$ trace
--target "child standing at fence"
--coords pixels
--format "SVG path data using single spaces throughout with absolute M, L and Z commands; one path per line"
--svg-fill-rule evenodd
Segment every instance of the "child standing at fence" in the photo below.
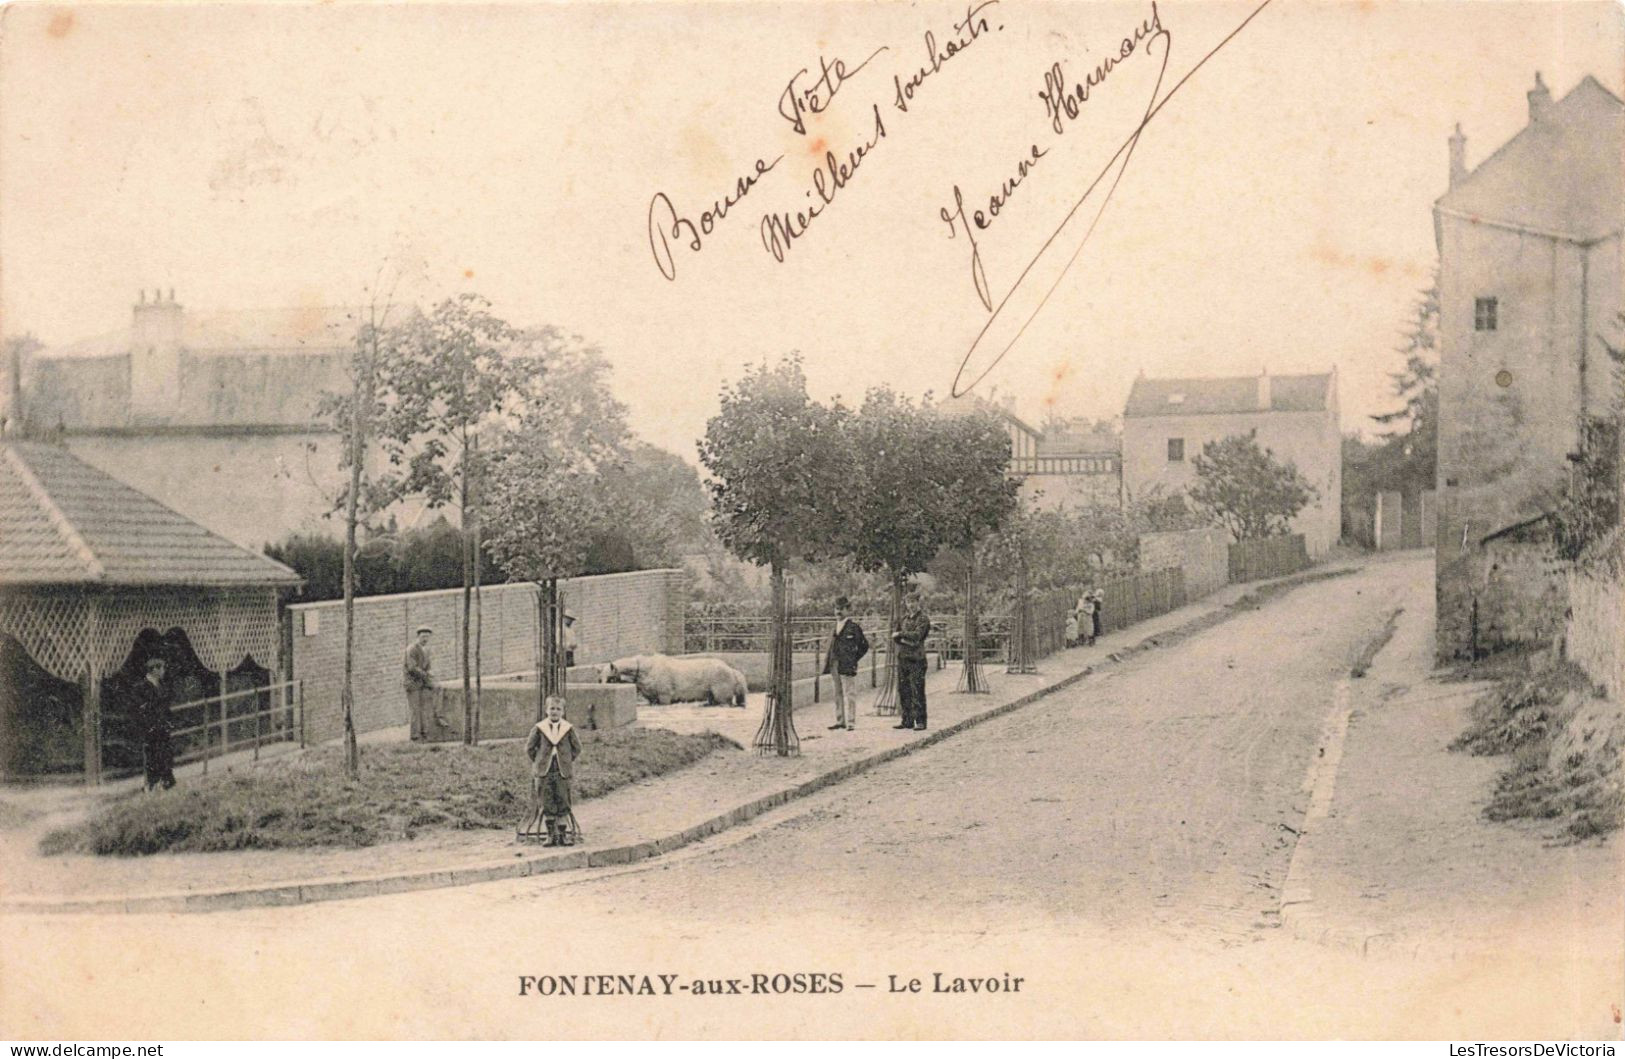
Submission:
M 1095 615 L 1095 605 L 1091 593 L 1085 592 L 1079 599 L 1076 612 L 1079 630 L 1080 642 L 1086 645 L 1092 645 L 1094 641 Z
M 1065 645 L 1069 648 L 1078 646 L 1080 639 L 1080 616 L 1076 609 L 1068 612 L 1065 625 Z
M 554 694 L 546 699 L 546 719 L 535 724 L 527 742 L 527 754 L 532 763 L 532 796 L 540 801 L 549 845 L 571 845 L 573 763 L 580 755 L 581 745 L 577 733 L 564 717 L 564 699 Z

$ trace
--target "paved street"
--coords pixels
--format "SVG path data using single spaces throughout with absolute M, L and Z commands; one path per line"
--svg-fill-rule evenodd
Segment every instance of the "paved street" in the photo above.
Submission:
M 1425 559 L 1407 558 L 1298 588 L 1182 642 L 1136 656 L 1037 704 L 768 815 L 753 825 L 668 857 L 627 868 L 304 907 L 183 916 L 9 918 L 0 922 L 5 945 L 52 945 L 57 973 L 93 976 L 123 1019 L 106 1019 L 78 978 L 79 1009 L 63 1010 L 61 981 L 9 982 L 1 1010 L 8 1025 L 60 1025 L 63 1035 L 191 1036 L 229 1013 L 237 1032 L 301 1036 L 304 1032 L 516 1036 L 588 1034 L 1074 1034 L 1104 1036 L 1541 1036 L 1604 1033 L 1619 981 L 1609 936 L 1569 939 L 1548 934 L 1497 939 L 1493 958 L 1433 962 L 1361 956 L 1299 940 L 1280 927 L 1281 893 L 1308 802 L 1307 781 L 1351 666 L 1399 608 L 1428 607 L 1432 572 Z M 686 978 L 818 971 L 842 974 L 840 996 L 537 999 L 517 996 L 517 975 L 668 972 Z M 932 995 L 933 975 L 1024 977 L 1019 995 Z M 164 990 L 165 968 L 179 966 L 206 989 L 196 996 Z M 922 979 L 922 994 L 889 992 L 893 977 Z M 1561 966 L 1519 953 L 1562 954 Z

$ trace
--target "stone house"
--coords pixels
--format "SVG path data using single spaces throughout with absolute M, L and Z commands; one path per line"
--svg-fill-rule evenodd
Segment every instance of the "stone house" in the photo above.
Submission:
M 1277 460 L 1293 464 L 1316 490 L 1316 497 L 1292 521 L 1292 532 L 1303 534 L 1310 557 L 1321 557 L 1338 540 L 1341 530 L 1341 441 L 1336 369 L 1326 374 L 1175 379 L 1137 378 L 1128 397 L 1123 419 L 1122 468 L 1124 494 L 1129 499 L 1141 498 L 1158 489 L 1166 494 L 1184 492 L 1196 482 L 1192 461 L 1207 443 L 1250 432 Z
M 1525 128 L 1471 171 L 1465 166 L 1465 138 L 1459 126 L 1449 140 L 1449 188 L 1433 207 L 1440 266 L 1440 339 L 1436 562 L 1437 650 L 1442 660 L 1514 642 L 1542 641 L 1557 633 L 1563 619 L 1557 567 L 1548 558 L 1539 518 L 1566 481 L 1585 415 L 1604 412 L 1609 368 L 1602 337 L 1614 337 L 1621 305 L 1621 233 L 1625 210 L 1620 164 L 1625 145 L 1625 105 L 1589 76 L 1557 102 L 1537 73 Z
M 256 551 L 295 532 L 341 534 L 342 518 L 331 514 L 343 487 L 340 437 L 317 420 L 322 393 L 348 389 L 347 364 L 363 314 L 357 309 L 322 306 L 193 314 L 175 300 L 173 290 L 140 294 L 128 328 L 39 351 L 30 358 L 17 389 L 27 419 L 34 427 L 56 432 L 72 454 L 236 544 Z M 402 512 L 409 522 L 418 512 Z

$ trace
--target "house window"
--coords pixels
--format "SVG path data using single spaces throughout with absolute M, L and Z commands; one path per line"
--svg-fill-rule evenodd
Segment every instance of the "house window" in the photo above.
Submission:
M 1474 325 L 1475 331 L 1484 332 L 1492 332 L 1497 330 L 1498 314 L 1498 299 L 1493 297 L 1485 298 L 1476 298 L 1475 304 Z
M 1169 462 L 1182 462 L 1184 459 L 1184 438 L 1169 438 L 1167 444 L 1167 457 Z

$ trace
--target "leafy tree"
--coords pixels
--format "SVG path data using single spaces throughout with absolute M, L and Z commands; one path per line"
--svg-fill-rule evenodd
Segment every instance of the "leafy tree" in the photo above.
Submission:
M 844 427 L 849 416 L 843 408 L 822 406 L 810 399 L 800 358 L 791 356 L 775 365 L 750 369 L 738 382 L 722 390 L 719 412 L 709 420 L 699 447 L 701 459 L 709 473 L 714 528 L 720 540 L 737 556 L 770 569 L 772 581 L 774 681 L 765 725 L 778 755 L 788 755 L 793 734 L 785 641 L 785 565 L 794 558 L 821 559 L 839 553 L 845 498 L 852 488 L 850 448 Z
M 1188 492 L 1192 501 L 1226 527 L 1237 541 L 1287 533 L 1291 519 L 1319 494 L 1291 463 L 1278 463 L 1269 451 L 1259 447 L 1253 432 L 1206 443 L 1193 461 L 1197 482 Z
M 443 301 L 429 314 L 416 314 L 400 328 L 400 339 L 380 366 L 380 380 L 392 403 L 378 425 L 391 463 L 405 471 L 390 482 L 397 496 L 419 495 L 432 507 L 457 503 L 464 540 L 462 551 L 463 616 L 461 641 L 464 694 L 464 742 L 477 740 L 478 704 L 474 686 L 479 667 L 470 660 L 475 624 L 472 613 L 478 571 L 475 557 L 480 550 L 479 488 L 486 461 L 481 452 L 481 438 L 523 393 L 534 391 L 542 363 L 534 356 L 509 356 L 521 335 L 491 312 L 489 303 L 477 295 L 465 294 Z
M 520 335 L 523 352 L 538 365 L 523 388 L 523 413 L 496 453 L 490 472 L 486 498 L 493 528 L 489 542 L 490 550 L 510 576 L 536 583 L 542 633 L 538 709 L 548 693 L 563 693 L 557 580 L 589 572 L 595 559 L 594 549 L 628 513 L 606 487 L 606 478 L 624 464 L 630 436 L 624 406 L 614 399 L 608 380 L 609 366 L 600 349 L 552 327 Z
M 627 551 L 627 564 L 620 569 L 676 564 L 683 556 L 702 550 L 708 531 L 705 520 L 708 505 L 705 490 L 696 468 L 679 456 L 642 442 L 629 443 L 624 461 L 605 472 L 605 488 L 621 514 L 615 530 L 594 543 L 603 552 L 619 547 Z

